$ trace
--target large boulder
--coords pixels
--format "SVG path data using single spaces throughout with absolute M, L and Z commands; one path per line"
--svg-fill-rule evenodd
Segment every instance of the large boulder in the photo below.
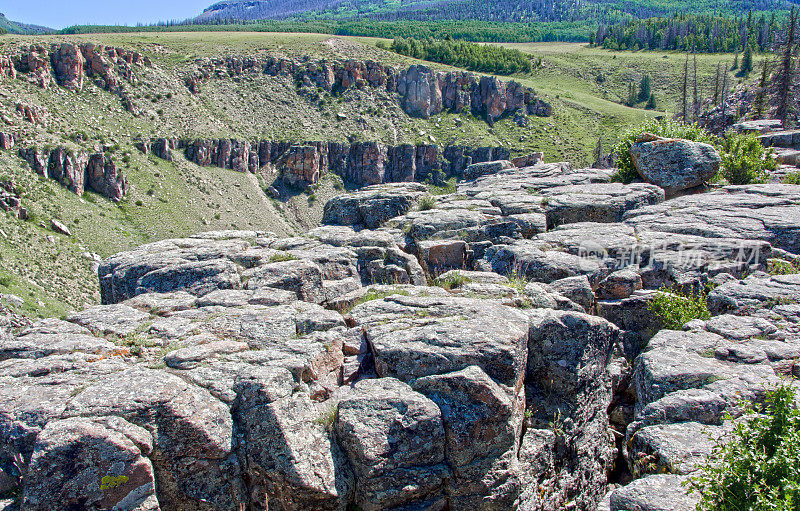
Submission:
M 679 191 L 699 186 L 715 175 L 720 169 L 721 157 L 712 145 L 681 139 L 670 139 L 658 137 L 650 134 L 644 134 L 631 146 L 630 153 L 636 169 L 640 176 L 646 181 L 663 188 L 667 194 L 673 194 Z
M 114 509 L 120 511 L 156 511 L 160 509 L 156 493 L 153 465 L 147 457 L 153 448 L 151 435 L 145 430 L 117 417 L 95 420 L 75 418 L 50 422 L 39 435 L 28 469 L 22 501 L 24 510 L 47 511 L 57 509 L 82 509 L 91 510 Z
M 426 510 L 435 502 L 444 505 L 443 489 L 445 481 L 450 475 L 450 470 L 445 462 L 445 436 L 442 413 L 435 403 L 394 378 L 360 380 L 354 387 L 353 393 L 339 402 L 335 423 L 336 436 L 349 458 L 357 479 L 355 502 L 363 511 L 376 511 L 416 503 Z

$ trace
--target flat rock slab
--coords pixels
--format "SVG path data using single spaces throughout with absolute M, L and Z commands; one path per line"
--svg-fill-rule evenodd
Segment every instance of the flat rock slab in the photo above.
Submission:
M 405 382 L 424 376 L 457 371 L 476 364 L 498 382 L 513 388 L 519 388 L 522 382 L 527 354 L 528 318 L 520 311 L 486 300 L 452 297 L 420 297 L 393 295 L 380 300 L 373 300 L 357 306 L 349 313 L 355 323 L 363 327 L 372 349 L 378 376 L 393 376 Z
M 682 484 L 688 479 L 684 476 L 672 475 L 652 475 L 644 478 L 638 479 L 627 485 L 614 491 L 610 498 L 610 511 L 694 511 L 700 500 L 699 494 L 687 494 L 686 489 Z
M 573 185 L 543 189 L 540 193 L 544 196 L 543 202 L 546 214 L 548 228 L 551 229 L 559 225 L 580 222 L 598 222 L 603 223 L 620 222 L 626 212 L 646 206 L 658 204 L 664 201 L 664 192 L 661 188 L 649 184 L 637 183 L 626 185 L 619 183 L 594 183 L 596 184 Z
M 356 192 L 338 196 L 330 200 L 325 204 L 322 221 L 324 224 L 343 225 L 359 225 L 371 229 L 377 228 L 392 218 L 405 214 L 427 193 L 427 188 L 419 183 L 393 183 L 395 184 L 376 185 L 365 187 Z
M 634 226 L 638 232 L 643 229 L 665 232 L 694 235 L 710 239 L 720 238 L 767 241 L 774 247 L 800 254 L 800 187 L 780 184 L 755 185 L 729 186 L 706 193 L 682 196 L 657 205 L 636 209 L 625 214 L 625 223 Z
M 771 276 L 762 273 L 761 275 L 752 275 L 741 281 L 733 281 L 722 285 L 714 289 L 709 295 L 708 299 L 709 309 L 716 313 L 751 309 L 772 308 L 770 306 L 800 303 L 800 274 L 779 275 Z

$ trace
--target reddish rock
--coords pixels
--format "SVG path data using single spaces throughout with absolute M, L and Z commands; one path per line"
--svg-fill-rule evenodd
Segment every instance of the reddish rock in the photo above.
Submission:
M 0 79 L 4 77 L 16 78 L 16 70 L 14 64 L 10 58 L 4 56 L 0 56 Z
M 535 152 L 530 154 L 514 158 L 510 160 L 513 165 L 518 168 L 522 168 L 532 166 L 543 162 L 543 152 Z
M 27 121 L 35 125 L 46 125 L 46 123 L 43 109 L 39 107 L 21 103 L 17 103 L 16 106 L 17 113 Z
M 91 156 L 86 167 L 86 185 L 93 190 L 111 200 L 117 202 L 124 198 L 128 187 L 127 181 L 123 173 L 118 171 L 114 163 L 111 158 L 100 153 Z
M 306 146 L 291 146 L 288 151 L 280 163 L 279 166 L 283 180 L 293 186 L 304 186 L 316 184 L 319 180 L 320 174 L 320 154 L 316 147 L 306 145 Z
M 87 158 L 85 154 L 75 153 L 63 148 L 56 148 L 51 151 L 48 163 L 48 176 L 52 179 L 57 181 L 71 191 L 81 196 L 84 191 L 85 171 L 87 162 Z
M 46 89 L 52 81 L 50 58 L 46 49 L 39 45 L 31 45 L 22 47 L 22 52 L 19 63 L 20 72 L 31 74 L 31 81 L 41 87 Z
M 80 49 L 76 44 L 64 42 L 59 46 L 54 46 L 51 52 L 51 61 L 55 74 L 56 78 L 60 85 L 72 90 L 78 91 L 82 90 L 83 84 L 85 59 Z
M 9 133 L 0 132 L 0 149 L 9 150 L 13 148 L 15 143 L 15 138 L 13 134 Z

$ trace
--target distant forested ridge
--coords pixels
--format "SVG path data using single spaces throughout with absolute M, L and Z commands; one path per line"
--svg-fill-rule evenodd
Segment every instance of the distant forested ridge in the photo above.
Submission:
M 395 39 L 388 48 L 397 53 L 415 58 L 459 67 L 474 71 L 504 75 L 509 75 L 517 73 L 530 73 L 532 68 L 531 56 L 518 50 L 449 39 L 445 40 L 428 40 L 406 39 Z
M 632 19 L 670 16 L 676 13 L 686 13 L 729 17 L 742 16 L 749 12 L 771 12 L 789 9 L 790 2 L 785 0 L 559 0 L 310 0 L 227 0 L 213 4 L 195 19 L 203 22 L 215 19 L 241 20 L 278 19 L 292 18 L 309 20 L 317 19 L 354 20 L 360 18 L 389 21 L 403 20 L 424 21 L 458 20 L 502 22 L 572 22 L 580 20 L 610 24 Z
M 7 19 L 3 13 L 0 13 L 0 30 L 4 31 L 4 33 L 17 34 L 43 34 L 54 33 L 54 30 L 46 27 L 21 23 Z
M 779 35 L 785 31 L 785 23 L 778 20 L 775 13 L 761 13 L 757 15 L 750 13 L 746 18 L 729 18 L 717 16 L 680 15 L 664 18 L 652 18 L 637 20 L 630 20 L 612 25 L 601 24 L 591 39 L 592 44 L 610 49 L 621 50 L 637 50 L 641 49 L 658 50 L 695 50 L 699 52 L 735 52 L 744 51 L 748 44 L 754 49 L 762 52 L 772 50 Z
M 351 21 L 321 20 L 312 21 L 290 20 L 266 20 L 250 22 L 237 22 L 229 20 L 216 20 L 212 22 L 184 21 L 177 20 L 146 26 L 114 26 L 92 25 L 73 26 L 62 30 L 61 34 L 69 34 L 192 31 L 238 31 L 315 33 L 348 36 L 377 37 L 387 38 L 442 39 L 449 37 L 459 40 L 478 42 L 588 42 L 590 35 L 598 28 L 596 24 L 584 22 L 514 23 L 495 23 L 480 21 L 441 21 L 437 22 L 361 20 Z

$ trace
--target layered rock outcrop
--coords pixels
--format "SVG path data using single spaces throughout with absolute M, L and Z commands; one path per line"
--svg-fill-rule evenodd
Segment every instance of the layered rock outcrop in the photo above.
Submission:
M 315 61 L 303 62 L 280 58 L 229 57 L 224 59 L 201 59 L 195 62 L 195 69 L 185 77 L 186 86 L 194 93 L 199 93 L 202 82 L 213 78 L 238 76 L 246 74 L 264 74 L 272 76 L 290 76 L 300 85 L 318 87 L 326 91 L 340 92 L 351 87 L 360 88 L 366 87 L 379 88 L 399 95 L 399 102 L 404 111 L 412 116 L 426 118 L 444 111 L 461 112 L 471 112 L 492 124 L 498 119 L 519 111 L 543 117 L 552 116 L 552 106 L 536 96 L 533 90 L 512 81 L 503 82 L 495 77 L 478 76 L 468 72 L 437 72 L 426 66 L 413 65 L 406 69 L 399 69 L 372 61 L 347 60 L 342 62 Z
M 135 51 L 88 42 L 80 43 L 64 42 L 47 47 L 41 44 L 31 44 L 22 47 L 20 54 L 11 58 L 16 68 L 32 82 L 43 88 L 47 88 L 54 83 L 79 93 L 83 88 L 85 78 L 93 78 L 96 85 L 100 88 L 119 95 L 126 110 L 136 115 L 137 111 L 127 92 L 125 84 L 135 85 L 138 81 L 135 71 L 135 66 L 152 66 L 150 59 Z M 0 61 L 0 71 L 4 67 Z
M 201 139 L 191 140 L 158 138 L 136 142 L 137 147 L 146 154 L 151 153 L 170 162 L 173 158 L 173 150 L 184 149 L 187 159 L 201 166 L 217 166 L 243 172 L 255 173 L 264 168 L 269 171 L 275 171 L 289 184 L 303 186 L 315 184 L 324 173 L 333 172 L 349 182 L 359 186 L 420 180 L 440 171 L 450 175 L 462 175 L 469 166 L 475 163 L 509 158 L 509 151 L 501 147 L 487 147 L 449 146 L 442 149 L 435 145 L 409 145 L 388 146 L 378 142 L 359 142 L 348 144 L 329 142 L 246 141 L 226 139 Z M 530 159 L 524 159 L 519 162 L 524 165 Z
M 34 172 L 48 178 L 55 180 L 74 193 L 81 195 L 87 190 L 91 190 L 115 202 L 123 199 L 128 189 L 127 180 L 122 172 L 118 170 L 110 156 L 100 153 L 89 155 L 85 153 L 77 152 L 61 147 L 43 151 L 36 148 L 19 148 L 19 156 L 25 160 Z
M 0 320 L 0 432 L 0 491 L 19 493 L 23 509 L 211 510 L 404 509 L 692 511 L 698 499 L 681 484 L 703 464 L 715 439 L 724 439 L 746 402 L 758 403 L 780 378 L 800 375 L 800 274 L 769 275 L 770 259 L 798 260 L 800 209 L 796 185 L 750 185 L 670 199 L 655 185 L 609 183 L 609 172 L 555 163 L 507 168 L 459 183 L 457 192 L 421 201 L 426 188 L 416 182 L 375 185 L 336 197 L 325 206 L 327 223 L 301 236 L 281 238 L 265 232 L 224 231 L 153 243 L 110 257 L 98 268 L 103 304 L 56 319 L 16 325 Z M 707 302 L 712 317 L 688 322 L 681 331 L 665 330 L 647 305 L 659 288 L 694 289 L 713 283 Z

